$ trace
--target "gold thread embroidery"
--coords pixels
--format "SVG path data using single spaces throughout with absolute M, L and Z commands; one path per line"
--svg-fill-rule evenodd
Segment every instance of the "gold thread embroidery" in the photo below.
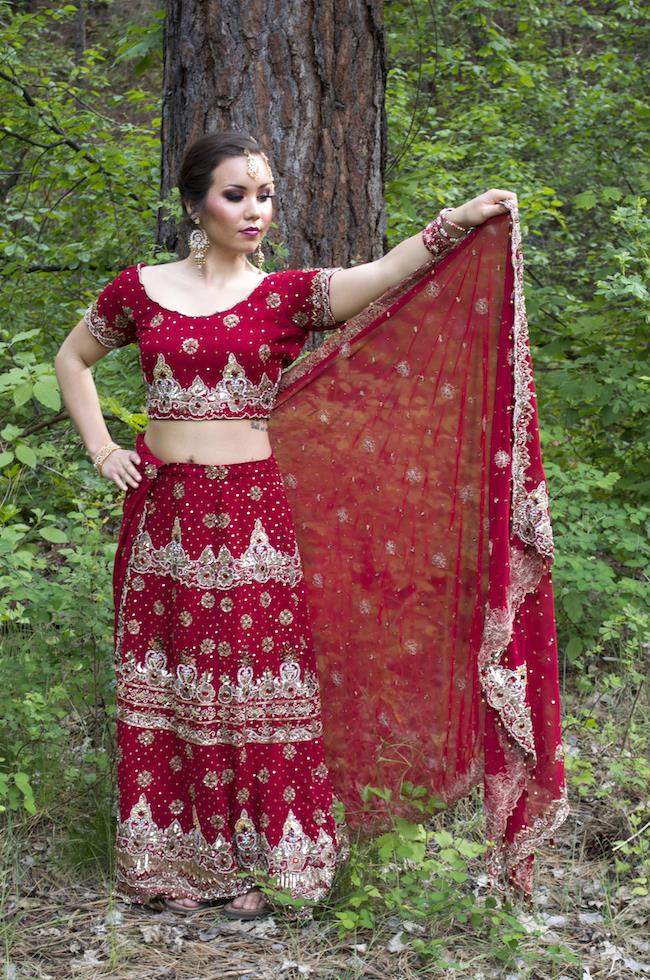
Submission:
M 123 346 L 128 342 L 128 329 L 135 327 L 132 308 L 123 306 L 120 314 L 115 317 L 114 322 L 115 326 L 111 327 L 107 318 L 98 312 L 97 300 L 86 309 L 83 319 L 91 334 L 105 347 L 112 348 Z
M 166 828 L 157 824 L 145 795 L 141 794 L 124 821 L 118 822 L 116 839 L 117 849 L 117 892 L 129 897 L 173 892 L 179 883 L 204 898 L 227 896 L 253 883 L 239 880 L 241 870 L 258 870 L 266 872 L 279 887 L 288 889 L 293 896 L 317 900 L 329 890 L 337 862 L 345 857 L 345 842 L 338 843 L 321 826 L 315 839 L 307 834 L 295 814 L 289 810 L 282 826 L 282 833 L 276 845 L 271 845 L 266 835 L 258 831 L 247 810 L 243 809 L 234 824 L 233 840 L 229 841 L 220 831 L 226 828 L 222 814 L 213 814 L 208 821 L 217 831 L 215 841 L 207 841 L 197 820 L 191 830 L 185 832 L 176 817 L 184 808 L 181 800 L 172 801 L 169 808 L 174 817 Z M 259 822 L 260 829 L 268 827 L 269 817 L 262 813 Z
M 268 418 L 273 407 L 279 383 L 273 382 L 264 372 L 257 386 L 247 378 L 243 368 L 238 364 L 235 354 L 230 352 L 220 380 L 214 388 L 208 387 L 198 374 L 188 388 L 183 388 L 174 375 L 163 354 L 159 352 L 153 372 L 153 382 L 147 385 L 146 407 L 149 418 L 227 418 L 236 416 Z
M 254 582 L 264 583 L 270 579 L 293 588 L 303 577 L 301 562 L 297 544 L 292 554 L 281 552 L 272 546 L 260 519 L 256 519 L 248 548 L 238 557 L 234 557 L 226 545 L 222 545 L 216 557 L 211 546 L 206 546 L 197 559 L 190 558 L 182 544 L 180 519 L 176 516 L 172 530 L 171 541 L 158 549 L 154 547 L 149 533 L 142 531 L 135 539 L 133 549 L 133 570 L 141 574 L 147 573 L 170 577 L 189 587 L 226 590 Z

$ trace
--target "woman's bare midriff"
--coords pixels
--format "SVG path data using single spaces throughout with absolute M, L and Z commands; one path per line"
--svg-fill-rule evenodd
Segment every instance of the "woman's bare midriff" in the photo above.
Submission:
M 165 463 L 182 462 L 217 465 L 252 461 L 268 458 L 272 453 L 267 431 L 267 421 L 263 419 L 247 419 L 192 421 L 184 420 L 159 420 L 151 419 L 144 435 L 145 442 L 153 454 Z

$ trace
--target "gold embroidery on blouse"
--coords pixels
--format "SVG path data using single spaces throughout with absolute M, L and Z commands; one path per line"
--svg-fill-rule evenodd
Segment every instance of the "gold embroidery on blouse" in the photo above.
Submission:
M 197 374 L 189 388 L 183 388 L 174 375 L 163 354 L 159 352 L 153 372 L 153 382 L 147 385 L 147 411 L 150 418 L 220 418 L 239 414 L 248 417 L 268 417 L 274 404 L 278 386 L 264 372 L 258 385 L 250 381 L 237 361 L 235 354 L 230 352 L 220 380 L 212 389 Z
M 330 267 L 328 268 L 320 268 L 312 279 L 309 294 L 309 300 L 313 312 L 311 328 L 317 330 L 333 326 L 338 322 L 334 317 L 331 308 L 329 292 L 330 279 L 335 272 L 340 271 L 342 267 Z
M 240 317 L 236 314 L 231 313 L 223 317 L 223 321 L 224 325 L 229 329 L 231 329 L 238 325 L 240 321 Z
M 267 295 L 266 300 L 266 304 L 271 308 L 278 308 L 281 304 L 282 300 L 280 295 L 276 292 L 272 292 Z
M 180 519 L 175 517 L 170 542 L 158 548 L 154 547 L 150 534 L 143 531 L 136 536 L 133 549 L 133 571 L 142 574 L 147 573 L 170 577 L 189 587 L 227 590 L 238 586 L 255 582 L 263 583 L 272 580 L 292 588 L 304 577 L 297 543 L 293 553 L 285 553 L 272 546 L 260 519 L 256 519 L 248 548 L 238 557 L 234 557 L 226 545 L 222 545 L 216 557 L 212 546 L 206 546 L 198 558 L 192 559 L 185 550 L 182 541 Z
M 91 334 L 104 346 L 111 348 L 122 346 L 125 342 L 126 337 L 125 332 L 128 328 L 134 326 L 133 313 L 131 307 L 123 306 L 120 313 L 114 319 L 114 328 L 109 325 L 108 318 L 99 313 L 96 300 L 85 311 L 83 319 Z
M 302 328 L 307 328 L 309 323 L 309 319 L 307 315 L 304 311 L 297 311 L 292 317 L 292 321 Z
M 217 514 L 210 512 L 203 515 L 203 522 L 205 526 L 211 529 L 215 527 L 226 528 L 230 522 L 230 515 L 224 512 Z
M 198 341 L 194 338 L 191 337 L 184 340 L 181 345 L 183 351 L 191 354 L 195 353 L 199 349 L 199 345 Z
M 156 328 L 161 325 L 164 321 L 164 315 L 161 313 L 156 313 L 152 318 L 149 325 L 153 328 Z

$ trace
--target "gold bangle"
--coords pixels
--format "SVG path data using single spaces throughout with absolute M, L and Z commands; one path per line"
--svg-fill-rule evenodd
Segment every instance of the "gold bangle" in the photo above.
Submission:
M 101 475 L 101 466 L 111 453 L 118 449 L 122 448 L 116 443 L 111 441 L 102 447 L 97 454 L 93 462 L 93 466 L 94 466 L 99 475 Z
M 446 207 L 441 210 L 440 214 L 444 222 L 450 227 L 458 231 L 463 235 L 466 235 L 471 229 L 464 228 L 464 227 L 450 220 L 448 216 L 452 211 L 453 209 L 449 207 Z

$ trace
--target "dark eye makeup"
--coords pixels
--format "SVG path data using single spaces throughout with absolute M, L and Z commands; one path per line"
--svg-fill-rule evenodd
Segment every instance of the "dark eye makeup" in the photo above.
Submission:
M 225 195 L 226 199 L 234 202 L 242 200 L 242 195 L 235 192 L 226 192 Z M 260 200 L 265 201 L 273 198 L 277 195 L 269 193 L 266 193 L 258 196 Z

